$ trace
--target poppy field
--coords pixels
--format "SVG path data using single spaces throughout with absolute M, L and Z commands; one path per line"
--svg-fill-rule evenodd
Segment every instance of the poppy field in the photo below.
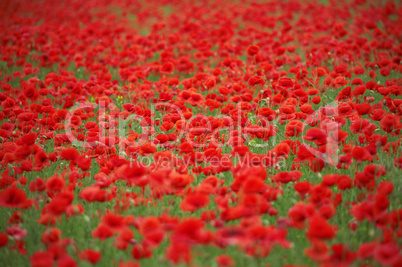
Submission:
M 68 267 L 79 266 L 218 266 L 402 266 L 402 2 L 389 0 L 305 0 L 235 1 L 137 0 L 39 1 L 5 0 L 0 5 L 0 266 Z

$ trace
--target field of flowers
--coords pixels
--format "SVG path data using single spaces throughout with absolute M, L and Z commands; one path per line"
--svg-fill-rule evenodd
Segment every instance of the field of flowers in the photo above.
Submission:
M 226 1 L 222 0 L 92 0 L 84 1 L 36 0 L 4 0 L 0 4 L 0 266 L 70 267 L 79 266 L 245 266 L 402 266 L 402 3 L 396 0 L 319 0 Z

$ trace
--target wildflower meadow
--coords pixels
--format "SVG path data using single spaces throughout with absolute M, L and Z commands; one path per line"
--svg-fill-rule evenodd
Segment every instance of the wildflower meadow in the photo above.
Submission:
M 2 0 L 0 8 L 0 266 L 68 267 L 81 266 L 129 267 L 148 266 L 274 267 L 279 266 L 383 266 L 402 267 L 402 2 L 395 0 L 154 0 Z

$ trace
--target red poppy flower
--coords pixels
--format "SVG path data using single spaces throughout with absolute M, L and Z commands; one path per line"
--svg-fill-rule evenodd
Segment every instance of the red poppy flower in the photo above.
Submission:
M 57 243 L 60 240 L 62 232 L 60 229 L 56 228 L 50 228 L 46 229 L 41 238 L 41 242 L 45 244 Z
M 258 84 L 261 86 L 264 86 L 265 82 L 265 81 L 262 77 L 258 76 L 254 76 L 252 77 L 248 80 L 248 84 L 252 87 L 253 87 Z
M 313 103 L 317 105 L 318 104 L 321 102 L 321 97 L 320 96 L 316 96 L 312 98 L 311 101 Z
M 364 147 L 355 146 L 352 151 L 352 157 L 357 160 L 360 161 L 373 161 L 373 157 L 372 156 L 367 149 L 363 148 Z
M 0 206 L 11 208 L 23 208 L 29 205 L 29 200 L 28 200 L 24 191 L 20 189 L 14 187 L 10 187 L 0 191 Z
M 361 115 L 365 115 L 370 114 L 372 109 L 371 105 L 366 103 L 361 103 L 363 104 L 357 104 L 355 108 L 356 108 L 356 109 L 360 116 Z
M 285 130 L 285 136 L 286 138 L 294 136 L 298 137 L 302 133 L 304 129 L 304 125 L 303 122 L 296 120 L 292 120 L 286 125 Z
M 103 202 L 111 199 L 109 199 L 111 195 L 108 194 L 107 191 L 101 189 L 99 186 L 94 185 L 85 188 L 80 192 L 79 197 L 84 200 L 89 202 L 93 202 L 98 201 Z
M 327 143 L 327 136 L 325 132 L 318 128 L 310 128 L 312 129 L 308 129 L 303 137 L 304 140 L 312 141 L 313 142 L 317 145 L 319 146 L 323 145 Z
M 357 252 L 358 257 L 363 260 L 372 258 L 373 257 L 375 248 L 379 245 L 378 244 L 375 240 L 375 242 L 362 243 L 359 247 L 358 251 Z
M 173 73 L 174 69 L 174 67 L 173 63 L 169 62 L 166 63 L 161 67 L 160 72 L 163 74 L 168 74 Z
M 79 256 L 80 258 L 89 262 L 92 264 L 95 264 L 100 261 L 101 257 L 102 257 L 102 253 L 98 251 L 90 249 L 87 249 L 80 252 Z
M 260 48 L 259 47 L 255 45 L 250 45 L 252 46 L 249 46 L 247 50 L 247 54 L 250 56 L 254 56 L 254 55 L 258 54 Z
M 201 193 L 191 193 L 193 194 L 188 194 L 183 200 L 180 205 L 180 208 L 184 211 L 193 212 L 198 209 L 205 207 L 209 204 L 209 196 Z
M 360 95 L 364 95 L 365 91 L 366 91 L 366 87 L 364 85 L 361 85 L 357 86 L 353 89 L 352 94 L 352 95 L 356 97 Z
M 29 145 L 33 145 L 35 142 L 37 138 L 37 134 L 33 133 L 32 133 L 25 135 L 21 137 L 21 139 L 22 143 L 29 146 Z
M 185 187 L 191 183 L 194 179 L 194 177 L 188 174 L 181 174 L 175 173 L 171 172 L 173 173 L 169 176 L 170 185 L 174 188 L 179 189 L 181 189 Z
M 4 233 L 0 233 L 0 247 L 3 247 L 7 245 L 9 240 L 8 235 Z
M 80 169 L 84 171 L 86 171 L 90 170 L 92 161 L 92 159 L 83 155 L 82 155 L 80 156 L 79 156 L 77 160 L 77 164 Z
M 302 196 L 306 195 L 312 187 L 312 185 L 311 183 L 307 181 L 305 181 L 296 183 L 295 182 L 294 189 Z
M 140 267 L 140 263 L 139 262 L 135 262 L 129 261 L 124 262 L 120 260 L 119 263 L 118 267 Z
M 399 118 L 392 114 L 388 113 L 381 119 L 380 123 L 381 127 L 384 131 L 389 133 L 393 131 L 393 130 L 397 128 L 398 124 L 398 122 Z M 400 122 L 399 123 L 400 125 Z
M 289 172 L 281 172 L 275 175 L 273 179 L 277 182 L 284 183 L 288 183 L 290 182 L 299 180 L 303 173 L 299 171 L 291 171 Z
M 332 186 L 336 184 L 337 184 L 337 183 L 339 179 L 339 175 L 337 174 L 327 174 L 329 175 L 325 175 L 322 179 L 321 184 L 327 186 Z
M 384 117 L 385 111 L 381 109 L 375 109 L 370 116 L 371 119 L 375 121 L 379 121 Z
M 337 186 L 339 190 L 343 191 L 352 187 L 352 180 L 349 176 L 345 175 L 341 175 L 338 179 Z
M 6 228 L 6 230 L 7 234 L 11 236 L 15 239 L 17 240 L 21 240 L 25 238 L 27 234 L 27 230 L 20 228 L 17 226 L 13 226 Z
M 36 252 L 31 256 L 30 261 L 32 267 L 52 267 L 54 264 L 54 259 L 53 255 L 49 252 L 45 252 L 39 251 L 37 252 Z
M 187 264 L 190 264 L 192 260 L 192 256 L 190 248 L 188 244 L 177 242 L 173 243 L 171 243 L 171 244 L 166 250 L 166 256 L 168 260 L 177 265 L 181 262 L 183 262 Z
M 350 251 L 342 244 L 333 244 L 332 247 L 333 254 L 331 255 L 330 260 L 337 263 L 350 265 L 351 264 L 354 262 L 357 256 L 355 252 Z
M 46 184 L 47 191 L 48 190 L 54 192 L 60 192 L 65 187 L 65 183 L 64 179 L 60 177 L 57 175 L 53 175 L 53 176 L 47 179 L 45 184 Z
M 32 181 L 29 185 L 29 190 L 32 192 L 39 191 L 43 191 L 47 188 L 46 187 L 44 180 L 41 178 L 36 178 L 36 179 Z
M 57 263 L 57 267 L 74 267 L 78 266 L 76 261 L 67 254 L 63 254 L 58 260 Z
M 105 215 L 103 215 L 101 220 L 104 225 L 108 227 L 114 231 L 119 231 L 125 228 L 126 226 L 124 222 L 124 216 L 123 216 L 107 211 Z
M 183 153 L 185 154 L 193 152 L 193 148 L 190 143 L 189 143 L 185 142 L 187 143 L 182 143 L 178 146 L 180 150 L 180 154 L 184 154 Z
M 158 142 L 162 144 L 167 142 L 168 140 L 169 142 L 169 139 L 167 135 L 165 134 L 160 134 L 155 137 Z
M 215 258 L 215 261 L 218 265 L 218 267 L 231 267 L 235 266 L 235 261 L 228 255 L 219 255 L 219 256 Z
M 208 90 L 214 87 L 215 87 L 216 83 L 216 79 L 214 78 L 211 78 L 207 79 L 204 83 L 204 85 Z
M 401 256 L 400 249 L 397 243 L 385 243 L 381 244 L 377 247 L 374 250 L 373 256 L 376 261 L 385 266 L 389 266 L 395 264 L 396 262 L 400 260 Z
M 67 217 L 72 217 L 70 216 L 76 215 L 83 214 L 85 211 L 84 207 L 80 204 L 77 204 L 73 205 L 69 205 L 66 210 L 66 213 Z
M 74 196 L 72 192 L 68 191 L 63 191 L 54 196 L 53 196 L 52 200 L 46 207 L 48 212 L 52 214 L 53 215 L 58 216 L 64 213 L 69 205 L 71 204 L 74 198 Z
M 356 133 L 363 133 L 368 135 L 372 135 L 372 134 L 377 128 L 374 124 L 370 123 L 371 122 L 367 119 L 355 119 L 357 120 L 353 122 L 349 129 L 353 132 Z
M 98 238 L 102 241 L 106 240 L 108 238 L 112 237 L 114 233 L 113 232 L 110 228 L 102 224 L 100 224 L 99 226 L 92 231 L 92 237 L 94 238 Z
M 311 239 L 316 239 L 314 238 L 321 239 L 331 239 L 336 236 L 335 235 L 335 230 L 333 226 L 328 223 L 326 219 L 317 214 L 316 214 L 310 218 L 309 224 L 307 232 L 307 236 Z
M 134 259 L 139 260 L 144 258 L 148 258 L 152 257 L 153 253 L 152 252 L 146 244 L 138 244 L 134 245 L 131 251 L 131 254 Z
M 311 258 L 313 260 L 320 262 L 324 262 L 329 259 L 330 255 L 329 254 L 329 250 L 328 246 L 325 242 L 316 239 L 311 241 L 313 246 L 313 247 L 305 249 L 304 254 L 305 254 Z
M 76 148 L 67 147 L 69 148 L 64 148 L 60 153 L 60 157 L 61 155 L 62 159 L 69 161 L 74 161 L 74 162 L 78 159 L 79 155 L 79 153 Z
M 276 112 L 271 109 L 272 108 L 267 107 L 263 107 L 259 109 L 258 110 L 258 115 L 260 115 L 267 118 L 270 121 L 274 120 L 276 117 Z

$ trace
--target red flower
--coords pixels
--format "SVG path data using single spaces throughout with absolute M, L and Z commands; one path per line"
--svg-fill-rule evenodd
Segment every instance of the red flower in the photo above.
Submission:
M 42 243 L 47 244 L 56 243 L 60 240 L 62 232 L 60 229 L 56 228 L 47 228 L 43 234 L 41 239 Z
M 17 240 L 21 240 L 25 238 L 27 234 L 27 231 L 24 229 L 22 229 L 17 226 L 13 226 L 6 228 L 6 230 L 7 234 L 11 236 L 15 239 Z
M 226 255 L 221 255 L 217 257 L 216 256 L 215 260 L 218 265 L 218 267 L 231 267 L 235 266 L 235 262 L 230 256 Z
M 402 157 L 399 157 L 394 159 L 394 164 L 397 168 L 402 169 Z
M 22 136 L 21 139 L 22 143 L 29 146 L 34 144 L 37 138 L 37 134 L 33 133 L 29 133 L 29 134 Z
M 53 196 L 52 200 L 46 207 L 50 214 L 58 216 L 65 212 L 67 208 L 72 202 L 74 198 L 74 194 L 72 192 L 68 191 L 63 191 L 54 196 Z
M 77 266 L 77 262 L 67 254 L 63 254 L 58 260 L 57 263 L 57 267 L 75 267 Z
M 36 252 L 35 252 L 30 259 L 31 266 L 34 267 L 52 267 L 54 263 L 53 255 L 49 252 L 45 252 L 40 251 Z
M 7 245 L 9 240 L 8 235 L 3 233 L 0 233 L 0 247 L 3 247 Z
M 393 131 L 396 127 L 398 123 L 399 118 L 393 114 L 388 113 L 381 119 L 380 123 L 381 127 L 384 131 L 389 133 Z
M 255 45 L 250 45 L 252 46 L 249 46 L 247 50 L 247 54 L 250 56 L 254 56 L 254 55 L 258 54 L 260 48 L 259 47 Z
M 289 172 L 281 172 L 275 175 L 273 179 L 277 182 L 284 183 L 288 183 L 290 182 L 299 180 L 303 173 L 299 171 L 291 171 Z
M 313 142 L 317 145 L 319 146 L 323 145 L 327 143 L 327 135 L 325 132 L 318 128 L 312 128 L 308 130 L 307 130 L 305 135 L 303 137 L 304 140 L 312 141 Z
M 286 138 L 294 136 L 297 137 L 299 137 L 301 133 L 302 133 L 304 129 L 304 125 L 302 121 L 295 120 L 291 120 L 286 126 L 285 129 L 285 136 Z
M 332 247 L 333 254 L 331 255 L 330 259 L 333 263 L 344 264 L 348 265 L 352 264 L 355 260 L 357 256 L 355 252 L 352 252 L 347 249 L 343 244 L 333 244 Z
M 353 122 L 349 129 L 353 132 L 356 133 L 363 133 L 369 135 L 371 135 L 377 128 L 374 124 L 370 123 L 371 122 L 367 119 L 355 119 L 357 120 Z
M 329 249 L 327 245 L 323 241 L 315 239 L 316 240 L 312 240 L 312 243 L 313 247 L 305 249 L 304 254 L 305 254 L 311 258 L 311 259 L 319 262 L 323 262 L 329 259 Z
M 118 267 L 140 267 L 140 263 L 139 262 L 135 262 L 127 261 L 125 262 L 119 261 L 119 263 Z
M 72 116 L 69 122 L 73 129 L 77 129 L 81 126 L 82 122 L 82 120 L 79 116 L 73 115 L 75 116 Z
M 79 153 L 76 148 L 67 147 L 69 148 L 65 148 L 61 151 L 60 155 L 62 158 L 63 159 L 69 161 L 74 161 L 74 162 L 78 159 L 79 155 Z
M 119 167 L 115 170 L 115 175 L 117 178 L 125 180 L 131 183 L 142 182 L 142 181 L 146 182 L 148 180 L 144 176 L 146 173 L 146 168 L 144 167 L 140 164 L 136 162 L 133 163 L 125 164 Z
M 260 115 L 267 118 L 270 121 L 274 120 L 276 117 L 276 112 L 271 109 L 272 108 L 267 107 L 263 107 L 258 110 L 258 115 Z
M 280 87 L 285 88 L 290 88 L 294 87 L 294 83 L 292 79 L 288 77 L 281 77 L 278 81 L 278 82 L 280 86 Z
M 373 161 L 373 157 L 372 156 L 367 149 L 363 148 L 364 147 L 355 146 L 352 151 L 351 153 L 353 158 L 359 161 Z
M 110 228 L 102 224 L 100 224 L 99 226 L 92 231 L 92 237 L 94 238 L 98 238 L 102 241 L 103 241 L 108 238 L 112 237 L 114 233 L 113 232 Z
M 14 187 L 10 187 L 1 191 L 0 192 L 0 206 L 11 208 L 22 208 L 27 207 L 25 206 L 30 203 L 26 196 L 25 192 L 20 189 Z
M 373 258 L 375 248 L 378 246 L 378 243 L 374 241 L 375 242 L 364 243 L 360 244 L 359 248 L 357 252 L 358 257 L 362 260 L 369 259 Z
M 134 259 L 139 260 L 144 258 L 148 258 L 152 257 L 153 253 L 152 252 L 148 247 L 147 245 L 143 244 L 138 244 L 133 246 L 131 253 Z
M 307 194 L 312 187 L 312 185 L 311 183 L 307 181 L 305 181 L 301 182 L 295 183 L 294 188 L 299 194 L 303 196 Z
M 140 148 L 140 153 L 143 157 L 144 156 L 155 153 L 157 149 L 156 146 L 155 146 L 151 143 L 147 143 L 143 145 Z
M 280 143 L 273 148 L 275 149 L 271 150 L 275 153 L 273 155 L 276 157 L 283 157 L 288 158 L 290 151 L 291 150 L 289 144 L 286 143 L 286 142 L 282 142 Z M 268 153 L 269 156 L 270 152 L 270 150 Z
M 160 134 L 156 136 L 155 138 L 160 144 L 167 143 L 165 142 L 169 141 L 169 139 L 167 135 L 165 134 Z
M 365 115 L 370 114 L 372 109 L 371 105 L 366 103 L 361 103 L 363 104 L 357 104 L 355 108 L 356 108 L 356 109 L 360 116 L 361 115 Z
M 310 218 L 309 226 L 308 227 L 307 234 L 308 238 L 313 239 L 317 238 L 320 239 L 331 239 L 336 236 L 335 235 L 335 230 L 333 226 L 328 223 L 326 219 L 317 214 L 314 215 L 314 216 Z
M 92 161 L 92 159 L 83 155 L 82 155 L 80 156 L 79 156 L 77 160 L 77 164 L 80 169 L 84 171 L 86 171 L 90 170 Z
M 382 109 L 375 109 L 370 116 L 371 119 L 375 121 L 379 121 L 384 117 L 385 111 Z
M 243 183 L 241 188 L 243 193 L 249 194 L 254 193 L 263 193 L 266 189 L 267 188 L 265 182 L 259 177 L 255 176 L 252 176 L 248 177 L 244 183 Z
M 265 82 L 265 81 L 262 77 L 258 76 L 254 76 L 252 77 L 248 80 L 248 84 L 252 87 L 253 87 L 258 84 L 262 86 L 264 86 Z
M 400 248 L 397 243 L 383 243 L 385 244 L 381 244 L 374 249 L 374 251 L 373 255 L 375 260 L 384 266 L 389 266 L 394 264 L 399 260 L 400 260 L 402 256 Z
M 214 87 L 215 87 L 216 83 L 216 79 L 214 78 L 210 78 L 208 79 L 204 82 L 204 86 L 208 89 L 210 89 Z
M 165 63 L 160 69 L 160 72 L 163 74 L 168 74 L 173 73 L 174 69 L 174 67 L 173 63 L 169 62 Z
M 126 226 L 124 222 L 124 216 L 123 216 L 116 214 L 113 213 L 109 211 L 107 211 L 105 215 L 103 215 L 101 220 L 104 225 L 108 227 L 112 230 L 115 231 L 119 231 L 125 228 Z
M 173 243 L 171 243 L 171 244 L 166 250 L 166 256 L 168 260 L 177 265 L 178 263 L 182 262 L 182 261 L 186 263 L 187 265 L 191 263 L 192 259 L 192 256 L 190 246 L 188 246 L 188 244 L 177 242 Z
M 48 191 L 57 192 L 59 192 L 64 189 L 65 185 L 65 180 L 57 175 L 53 175 L 53 176 L 47 179 L 46 182 L 46 187 Z
M 337 184 L 339 177 L 339 175 L 337 174 L 327 174 L 329 175 L 325 175 L 322 179 L 321 184 L 327 186 L 332 186 L 336 184 Z
M 98 251 L 90 249 L 85 249 L 87 250 L 83 250 L 79 255 L 79 257 L 83 260 L 85 260 L 91 263 L 91 264 L 95 264 L 100 261 L 101 257 L 102 257 L 102 253 Z
M 202 208 L 206 207 L 209 203 L 209 196 L 205 194 L 199 193 L 191 193 L 186 196 L 183 200 L 180 205 L 180 208 L 184 211 L 194 212 L 195 211 L 201 208 Z
M 193 152 L 194 149 L 193 148 L 191 144 L 186 142 L 185 143 L 181 143 L 178 147 L 180 151 L 180 154 L 185 154 Z

